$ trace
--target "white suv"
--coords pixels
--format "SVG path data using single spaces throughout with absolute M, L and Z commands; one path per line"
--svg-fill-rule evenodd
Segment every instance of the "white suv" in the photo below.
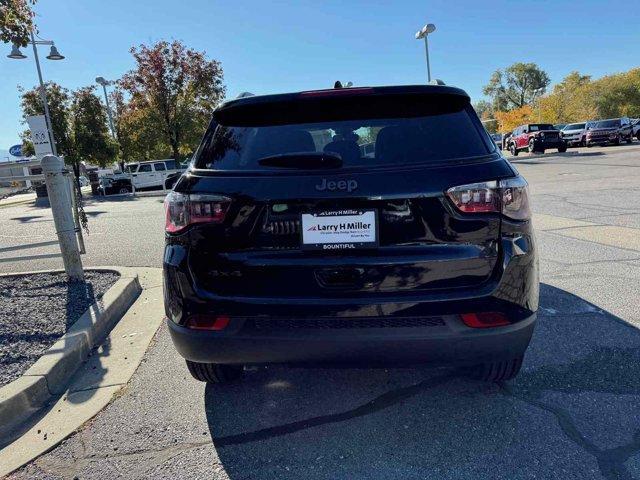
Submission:
M 586 123 L 573 123 L 565 125 L 562 129 L 561 134 L 562 138 L 566 141 L 568 146 L 584 146 L 586 139 Z
M 137 189 L 143 188 L 160 187 L 164 185 L 165 178 L 169 175 L 180 170 L 178 165 L 174 159 L 165 159 L 163 160 L 158 160 L 127 164 L 124 172 L 130 175 L 133 186 Z

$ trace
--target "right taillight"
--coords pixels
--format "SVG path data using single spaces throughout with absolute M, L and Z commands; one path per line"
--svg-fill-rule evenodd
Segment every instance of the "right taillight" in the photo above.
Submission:
M 459 211 L 465 213 L 495 213 L 500 212 L 511 219 L 520 220 L 528 220 L 531 216 L 528 198 L 528 184 L 521 175 L 513 178 L 458 186 L 450 188 L 446 191 L 446 195 Z
M 171 233 L 178 233 L 190 225 L 200 223 L 221 223 L 224 219 L 230 204 L 230 199 L 226 197 L 214 195 L 194 194 L 184 194 L 176 192 L 170 192 L 164 200 L 166 222 L 165 227 L 166 232 Z

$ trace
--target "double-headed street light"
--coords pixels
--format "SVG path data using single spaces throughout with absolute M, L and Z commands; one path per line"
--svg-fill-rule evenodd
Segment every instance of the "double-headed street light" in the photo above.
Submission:
M 415 34 L 415 39 L 420 40 L 424 38 L 425 43 L 426 55 L 427 70 L 428 78 L 428 82 L 431 82 L 430 62 L 429 57 L 428 39 L 428 35 L 434 32 L 437 27 L 432 23 L 426 25 L 420 30 Z
M 111 110 L 107 93 L 106 87 L 113 84 L 115 82 L 107 80 L 103 77 L 100 76 L 95 78 L 96 83 L 97 83 L 103 87 L 103 89 L 107 111 L 111 132 L 114 139 L 117 138 L 115 129 Z
M 45 87 L 42 76 L 38 53 L 37 49 L 37 45 L 45 45 L 50 46 L 50 53 L 46 58 L 50 60 L 63 60 L 65 57 L 59 53 L 53 41 L 39 40 L 35 40 L 33 31 L 31 31 L 31 41 L 27 43 L 32 45 L 40 86 L 40 92 L 41 98 L 44 108 L 46 122 L 52 150 L 52 153 L 57 157 L 57 150 L 48 105 Z M 8 58 L 15 59 L 24 59 L 28 57 L 20 51 L 19 45 L 14 44 Z

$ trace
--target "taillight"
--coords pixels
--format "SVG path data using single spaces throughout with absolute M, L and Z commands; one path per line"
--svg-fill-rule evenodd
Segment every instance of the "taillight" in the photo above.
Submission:
M 528 198 L 528 183 L 520 176 L 508 179 L 463 185 L 450 188 L 446 191 L 446 195 L 458 210 L 464 213 L 495 213 L 500 212 L 511 219 L 522 220 L 528 220 L 531 216 Z
M 230 204 L 230 199 L 226 197 L 214 195 L 196 194 L 184 194 L 176 192 L 172 192 L 167 195 L 164 202 L 166 219 L 165 230 L 169 233 L 176 233 L 184 229 L 190 225 L 200 223 L 221 223 L 224 219 Z

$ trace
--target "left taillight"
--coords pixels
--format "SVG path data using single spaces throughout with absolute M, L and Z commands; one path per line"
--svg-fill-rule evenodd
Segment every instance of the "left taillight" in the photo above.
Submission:
M 531 214 L 528 197 L 528 184 L 521 175 L 513 178 L 455 186 L 448 189 L 445 194 L 459 211 L 465 213 L 500 213 L 512 219 L 519 220 L 527 220 L 531 218 Z
M 200 194 L 184 194 L 176 192 L 172 192 L 167 195 L 164 202 L 165 212 L 165 231 L 169 233 L 177 233 L 194 224 L 203 223 L 220 223 L 224 220 L 230 204 L 230 199 L 224 196 Z

